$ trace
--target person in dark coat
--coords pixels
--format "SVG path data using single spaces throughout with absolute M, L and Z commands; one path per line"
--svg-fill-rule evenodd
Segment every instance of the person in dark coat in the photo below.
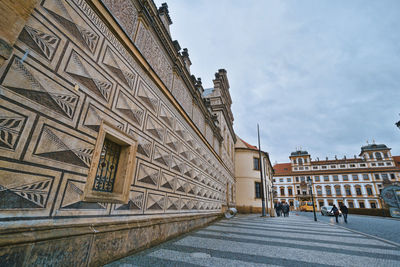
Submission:
M 279 201 L 275 204 L 275 208 L 277 216 L 278 217 L 280 217 L 282 210 L 282 205 Z
M 348 208 L 342 203 L 341 202 L 340 209 L 340 210 L 342 213 L 345 223 L 347 223 Z
M 335 217 L 336 221 L 336 223 L 339 223 L 338 218 L 339 214 L 339 210 L 334 204 L 330 212 L 332 212 Z
M 282 212 L 283 210 L 284 217 L 288 217 L 289 216 L 289 212 L 290 208 L 288 203 L 286 202 L 285 202 L 282 207 Z

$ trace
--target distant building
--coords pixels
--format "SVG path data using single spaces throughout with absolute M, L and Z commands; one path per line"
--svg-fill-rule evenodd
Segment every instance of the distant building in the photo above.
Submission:
M 269 212 L 272 206 L 272 189 L 273 169 L 267 152 L 261 151 L 261 156 L 263 179 L 264 183 L 262 186 L 260 175 L 260 157 L 258 148 L 249 144 L 238 137 L 235 146 L 235 168 L 236 190 L 236 206 L 239 212 L 261 212 L 262 202 L 261 203 L 262 189 L 263 185 L 267 212 Z
M 311 194 L 307 180 L 311 179 L 314 198 L 318 211 L 323 206 L 328 205 L 344 203 L 351 208 L 381 208 L 382 205 L 380 197 L 380 193 L 384 186 L 400 181 L 400 156 L 392 156 L 389 148 L 383 144 L 371 144 L 366 146 L 361 147 L 361 153 L 353 158 L 347 158 L 328 160 L 312 160 L 310 154 L 306 151 L 299 150 L 291 153 L 290 158 L 291 163 L 281 163 L 274 166 L 275 173 L 274 180 L 275 201 L 285 201 L 295 208 L 297 203 L 311 200 Z

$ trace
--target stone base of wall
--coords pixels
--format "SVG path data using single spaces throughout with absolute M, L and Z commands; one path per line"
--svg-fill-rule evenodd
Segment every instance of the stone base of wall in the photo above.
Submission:
M 215 213 L 213 214 L 169 216 L 150 217 L 133 220 L 125 220 L 109 222 L 86 222 L 82 224 L 74 224 L 34 226 L 29 227 L 29 223 L 25 223 L 25 228 L 0 230 L 0 266 L 99 266 L 113 261 L 177 236 L 208 224 L 220 218 L 221 214 Z
M 236 206 L 236 208 L 238 211 L 238 213 L 246 214 L 255 213 L 260 213 L 261 215 L 262 209 L 261 207 L 245 206 Z

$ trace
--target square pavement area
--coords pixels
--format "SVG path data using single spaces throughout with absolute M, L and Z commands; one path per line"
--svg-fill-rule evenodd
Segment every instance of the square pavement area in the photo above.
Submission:
M 314 222 L 312 218 L 297 216 L 272 218 L 268 217 L 263 218 L 258 215 L 239 215 L 230 220 L 224 219 L 212 224 L 207 227 L 194 231 L 150 249 L 132 255 L 106 265 L 110 267 L 119 266 L 239 266 L 372 266 L 400 266 L 400 247 L 365 235 L 360 234 L 332 225 L 320 222 Z

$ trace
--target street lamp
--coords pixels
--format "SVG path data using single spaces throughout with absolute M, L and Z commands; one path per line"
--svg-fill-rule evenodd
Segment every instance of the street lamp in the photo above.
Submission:
M 307 180 L 309 187 L 312 200 L 313 209 L 314 217 L 314 221 L 317 221 L 316 213 L 315 211 L 315 207 L 313 195 L 312 186 L 312 181 L 311 177 L 308 177 Z

